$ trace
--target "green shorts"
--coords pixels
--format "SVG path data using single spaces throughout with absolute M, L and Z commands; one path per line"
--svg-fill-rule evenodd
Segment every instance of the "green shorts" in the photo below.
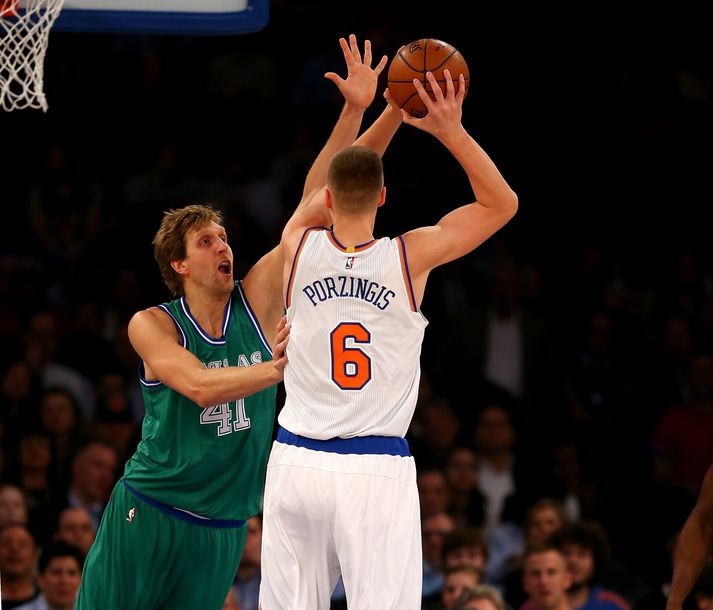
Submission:
M 246 541 L 247 527 L 215 528 L 184 521 L 146 503 L 131 493 L 120 479 L 103 514 L 97 537 L 87 556 L 75 610 L 221 610 L 235 576 Z

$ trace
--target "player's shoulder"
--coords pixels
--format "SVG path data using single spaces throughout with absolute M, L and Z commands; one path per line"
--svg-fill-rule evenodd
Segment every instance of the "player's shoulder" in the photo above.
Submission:
M 129 328 L 133 327 L 152 328 L 160 328 L 173 329 L 175 324 L 174 316 L 169 312 L 167 303 L 150 307 L 137 311 L 132 317 L 129 323 Z

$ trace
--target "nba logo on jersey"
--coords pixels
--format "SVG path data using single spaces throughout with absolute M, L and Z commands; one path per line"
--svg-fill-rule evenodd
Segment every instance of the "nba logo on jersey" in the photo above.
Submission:
M 345 269 L 350 270 L 348 269 L 352 269 L 354 265 L 355 257 L 351 256 L 352 257 L 347 257 L 345 265 Z

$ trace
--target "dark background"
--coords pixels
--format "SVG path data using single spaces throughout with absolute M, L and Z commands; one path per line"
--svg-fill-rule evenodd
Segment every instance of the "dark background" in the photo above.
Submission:
M 238 276 L 277 243 L 282 223 L 299 200 L 303 178 L 338 116 L 342 104 L 336 87 L 322 76 L 329 69 L 345 75 L 338 38 L 352 33 L 372 40 L 375 57 L 394 55 L 400 46 L 420 37 L 439 38 L 455 46 L 468 62 L 472 84 L 464 104 L 463 123 L 494 160 L 519 197 L 519 213 L 502 231 L 471 255 L 433 273 L 422 309 L 430 321 L 423 353 L 424 374 L 465 423 L 472 421 L 478 405 L 479 372 L 469 367 L 468 355 L 454 339 L 456 316 L 487 302 L 487 272 L 499 259 L 513 260 L 522 275 L 522 305 L 545 320 L 567 384 L 574 385 L 588 316 L 601 311 L 612 321 L 615 338 L 609 368 L 626 388 L 611 401 L 609 416 L 583 435 L 572 405 L 559 395 L 534 406 L 540 432 L 522 435 L 533 459 L 546 457 L 551 430 L 575 439 L 586 463 L 595 464 L 594 485 L 611 503 L 595 517 L 605 522 L 620 557 L 651 584 L 667 577 L 667 544 L 698 491 L 687 487 L 687 503 L 657 530 L 650 496 L 637 493 L 650 482 L 650 437 L 663 414 L 674 405 L 657 392 L 655 358 L 663 344 L 663 324 L 674 313 L 689 321 L 697 349 L 710 350 L 713 294 L 709 221 L 713 89 L 710 34 L 703 1 L 564 3 L 349 2 L 295 2 L 273 1 L 269 25 L 261 32 L 237 36 L 197 37 L 53 33 L 50 38 L 44 83 L 50 111 L 21 111 L 0 114 L 2 311 L 5 344 L 12 346 L 35 311 L 58 310 L 70 329 L 77 305 L 92 299 L 107 311 L 119 304 L 125 319 L 136 310 L 168 299 L 149 246 L 164 209 L 193 202 L 215 202 L 227 211 L 229 236 L 239 262 Z M 425 133 L 403 126 L 384 158 L 388 199 L 377 220 L 376 236 L 393 235 L 436 221 L 450 209 L 473 200 L 466 177 L 442 146 Z M 127 271 L 139 286 L 132 298 L 121 292 L 119 279 Z M 379 97 L 364 119 L 367 125 L 383 107 Z M 1 363 L 7 367 L 17 355 L 8 347 Z

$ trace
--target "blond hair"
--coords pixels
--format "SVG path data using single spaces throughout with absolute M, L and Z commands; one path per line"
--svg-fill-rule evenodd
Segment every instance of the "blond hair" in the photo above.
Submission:
M 212 222 L 222 226 L 223 218 L 222 213 L 210 205 L 192 204 L 179 209 L 171 209 L 164 212 L 161 224 L 152 241 L 154 248 L 154 256 L 157 262 L 165 284 L 174 296 L 183 296 L 184 292 L 182 277 L 172 268 L 171 262 L 184 259 L 186 255 L 186 234 Z

